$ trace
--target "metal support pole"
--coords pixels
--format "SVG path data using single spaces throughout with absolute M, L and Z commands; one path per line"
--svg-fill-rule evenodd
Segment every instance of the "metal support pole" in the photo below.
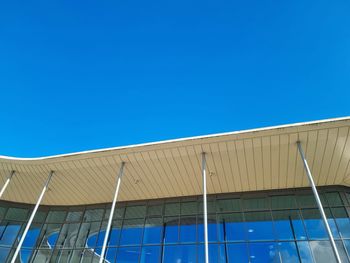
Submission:
M 0 198 L 1 198 L 10 181 L 15 173 L 15 172 L 16 171 L 12 170 L 5 183 L 0 192 Z
M 203 189 L 203 207 L 204 227 L 204 235 L 205 259 L 205 263 L 209 263 L 209 258 L 208 239 L 208 228 L 207 209 L 207 198 L 206 179 L 206 157 L 205 153 L 202 153 L 202 169 Z
M 107 243 L 108 241 L 111 228 L 112 221 L 114 213 L 116 203 L 119 191 L 122 175 L 123 177 L 124 167 L 125 163 L 123 162 L 122 161 L 121 165 L 117 179 L 117 184 L 111 209 L 107 226 L 102 249 L 100 257 L 99 263 L 103 263 L 104 261 Z
M 341 263 L 341 261 L 338 250 L 335 243 L 334 238 L 329 225 L 319 196 L 314 182 L 312 176 L 311 172 L 305 157 L 300 141 L 298 141 L 297 144 L 300 154 L 301 158 L 303 162 L 306 173 L 315 198 L 324 224 L 326 228 L 329 239 L 331 243 L 334 254 L 338 263 Z
M 14 254 L 12 258 L 11 263 L 15 263 L 16 261 L 16 259 L 19 253 L 25 238 L 37 211 L 40 204 L 45 193 L 47 189 L 51 179 L 55 172 L 51 171 L 42 191 L 33 210 L 28 222 L 22 235 L 18 245 Z

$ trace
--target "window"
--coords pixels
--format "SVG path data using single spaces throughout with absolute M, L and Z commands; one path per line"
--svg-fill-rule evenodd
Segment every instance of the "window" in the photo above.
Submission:
M 296 201 L 294 195 L 286 195 L 284 196 L 272 196 L 271 199 L 271 203 L 272 209 L 287 209 L 296 208 Z
M 217 205 L 217 212 L 226 212 L 237 211 L 241 211 L 241 200 L 239 199 L 224 199 L 220 200 L 220 199 L 216 201 Z
M 235 213 L 231 214 L 223 214 L 219 215 L 220 229 L 224 230 L 220 233 L 220 241 L 242 241 L 246 240 L 246 224 L 243 220 L 243 217 L 241 213 Z
M 165 218 L 164 219 L 164 232 L 165 230 L 164 239 L 164 243 L 174 243 L 178 242 L 179 236 L 178 232 L 179 226 L 179 218 L 177 217 L 167 217 Z
M 196 242 L 196 238 L 197 234 L 196 229 L 197 231 L 196 222 L 196 217 L 181 217 L 180 222 L 180 242 Z
M 125 263 L 138 262 L 139 257 L 140 253 L 140 247 L 120 247 L 117 252 L 116 261 L 117 262 Z
M 267 243 L 265 242 L 255 242 L 249 244 L 249 248 L 250 256 L 249 255 L 250 262 L 280 262 L 279 257 L 280 259 L 280 256 L 277 249 L 277 244 L 272 242 Z
M 273 240 L 275 239 L 274 234 L 272 220 L 270 212 L 248 212 L 250 213 L 245 213 L 246 227 L 246 235 L 249 240 Z
M 233 263 L 240 262 L 244 263 L 245 262 L 249 262 L 248 255 L 248 248 L 246 243 L 235 243 L 231 244 L 227 244 L 226 247 L 226 252 L 228 260 L 228 263 Z
M 144 246 L 142 249 L 140 263 L 146 263 L 150 262 L 155 263 L 160 262 L 161 254 L 161 247 L 159 246 Z
M 276 234 L 277 239 L 280 240 L 295 240 L 293 239 L 301 240 L 305 240 L 307 239 L 303 223 L 300 217 L 298 210 L 284 210 L 280 211 L 273 211 L 272 214 L 274 221 L 274 226 Z
M 139 244 L 141 243 L 141 239 L 143 228 L 143 219 L 127 219 L 129 220 L 124 220 L 121 233 L 120 245 L 134 245 Z
M 307 210 L 303 210 L 302 213 L 304 220 L 305 225 L 308 236 L 311 239 L 324 239 L 328 238 L 324 224 L 321 218 L 321 216 L 319 210 L 315 209 L 311 209 Z
M 250 262 L 297 262 L 308 263 L 321 262 L 332 263 L 334 259 L 333 252 L 319 211 L 314 205 L 313 195 L 306 195 L 304 191 L 295 190 L 291 195 L 272 192 L 263 193 L 258 197 L 242 193 L 240 198 L 226 195 L 213 195 L 208 197 L 208 224 L 209 258 L 211 263 Z M 106 251 L 106 262 L 177 262 L 204 262 L 204 229 L 202 196 L 187 198 L 124 203 L 119 204 L 114 214 Z M 34 219 L 20 252 L 22 262 L 97 262 L 100 256 L 110 213 L 110 204 L 81 207 L 41 207 Z M 326 206 L 325 211 L 343 263 L 349 263 L 350 247 L 350 220 L 343 190 L 335 191 L 327 189 L 322 195 Z M 5 202 L 0 203 L 0 262 L 6 262 L 12 255 L 30 214 L 32 206 L 11 207 Z
M 165 245 L 164 248 L 163 260 L 161 261 L 164 263 L 175 263 L 173 262 L 180 263 L 196 263 L 196 255 L 197 250 L 196 245 Z
M 160 244 L 162 240 L 163 228 L 163 223 L 161 218 L 148 218 L 146 220 L 143 238 L 143 243 L 146 244 Z

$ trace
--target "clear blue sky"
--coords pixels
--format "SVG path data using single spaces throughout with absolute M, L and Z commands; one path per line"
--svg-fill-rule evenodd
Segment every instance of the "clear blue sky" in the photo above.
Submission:
M 140 1 L 61 1 L 2 1 L 0 8 L 0 155 L 27 157 L 41 156 L 205 134 L 336 117 L 350 115 L 350 4 L 349 0 L 331 1 L 187 1 L 166 1 L 162 0 Z

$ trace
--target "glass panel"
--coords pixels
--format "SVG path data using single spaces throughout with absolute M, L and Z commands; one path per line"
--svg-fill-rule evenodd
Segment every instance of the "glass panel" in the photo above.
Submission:
M 94 223 L 90 223 L 90 228 L 88 230 L 88 236 L 86 244 L 88 248 L 94 248 L 96 245 L 98 239 L 99 233 L 100 228 L 101 224 L 100 222 L 92 222 Z
M 284 196 L 273 196 L 271 197 L 271 201 L 272 209 L 281 209 L 292 208 L 296 208 L 296 204 L 295 197 L 292 195 L 286 195 Z
M 320 212 L 316 209 L 310 209 L 308 210 L 302 210 L 302 214 L 304 219 L 304 222 L 308 236 L 311 239 L 326 239 L 328 238 L 324 224 L 321 218 Z
M 126 208 L 125 217 L 126 218 L 144 218 L 146 214 L 146 206 L 142 205 L 138 206 L 129 206 Z
M 49 262 L 49 261 L 51 254 L 52 250 L 48 249 L 40 249 L 35 251 L 33 257 L 32 262 L 36 263 Z
M 120 245 L 125 245 L 140 244 L 141 242 L 141 238 L 143 227 L 143 219 L 132 219 L 128 220 L 124 220 L 121 235 Z
M 16 208 L 9 208 L 9 209 L 6 215 L 5 219 L 9 220 L 18 221 L 25 221 L 27 219 L 28 213 L 28 209 Z
M 278 243 L 279 257 L 282 263 L 283 262 L 299 262 L 299 260 L 297 248 L 295 243 L 293 242 L 280 242 Z
M 49 223 L 63 223 L 65 219 L 66 215 L 66 211 L 50 211 L 48 214 L 47 219 L 46 217 L 46 222 Z
M 8 255 L 10 251 L 10 248 L 8 248 L 0 247 L 0 262 L 5 262 Z
M 247 244 L 245 243 L 239 243 L 235 244 L 227 244 L 226 248 L 227 252 L 228 262 L 231 263 L 236 263 L 240 262 L 244 263 L 249 262 L 248 257 L 248 253 Z
M 195 202 L 184 202 L 186 203 L 181 203 L 181 215 L 188 215 L 197 214 L 197 203 Z
M 209 244 L 209 262 L 212 263 L 224 263 L 226 262 L 225 257 L 225 253 L 224 249 L 225 249 L 223 245 L 213 244 Z M 197 262 L 205 262 L 204 248 L 204 244 L 202 244 L 197 246 L 197 250 L 198 256 Z
M 101 224 L 101 225 L 98 235 L 96 245 L 96 247 L 101 247 L 103 246 L 103 242 L 105 237 L 107 224 L 107 221 L 103 221 Z
M 346 192 L 345 194 L 348 206 L 350 203 L 350 192 Z
M 162 212 L 163 208 L 163 204 L 151 204 L 148 206 L 147 213 L 150 216 L 161 216 L 163 211 Z
M 336 223 L 338 227 L 339 232 L 342 238 L 350 238 L 350 220 L 348 217 L 346 210 L 343 208 L 332 208 L 332 211 L 335 218 Z
M 155 263 L 160 262 L 160 258 L 161 247 L 159 246 L 144 246 L 142 249 L 141 258 L 140 263 L 146 263 L 153 262 Z
M 236 213 L 232 214 L 222 214 L 217 216 L 219 216 L 219 220 L 221 227 L 219 228 L 224 230 L 219 232 L 220 235 L 219 240 L 222 241 L 226 240 L 227 241 L 242 241 L 246 240 L 246 234 L 245 236 L 246 229 L 246 225 L 244 221 L 243 223 L 243 218 L 241 213 Z
M 85 247 L 87 236 L 88 238 L 88 235 L 91 223 L 82 223 L 77 238 L 75 246 L 76 247 L 80 248 L 81 247 Z
M 164 235 L 165 243 L 173 243 L 178 242 L 179 236 L 179 218 L 177 217 L 165 217 L 164 220 L 165 233 Z
M 329 241 L 310 241 L 309 243 L 314 257 L 316 262 L 319 263 L 336 263 L 336 261 Z
M 163 263 L 196 263 L 196 245 L 166 245 L 168 246 L 164 246 Z
M 66 239 L 66 235 L 68 226 L 66 224 L 62 226 L 62 229 L 61 229 L 59 234 L 57 238 L 56 235 L 53 235 L 52 237 L 57 240 L 54 240 L 56 244 L 55 246 L 59 248 L 62 248 Z
M 58 238 L 59 232 L 61 228 L 61 224 L 45 224 L 42 228 L 42 229 L 39 240 L 40 240 L 39 245 L 40 243 L 40 248 L 53 248 L 56 244 Z
M 71 211 L 70 213 L 69 211 L 66 219 L 67 222 L 75 222 L 80 221 L 83 214 L 83 212 L 81 211 Z
M 335 241 L 336 243 L 337 248 L 339 253 L 339 255 L 341 259 L 342 263 L 349 263 L 349 259 L 348 258 L 342 242 L 340 241 Z
M 117 246 L 119 244 L 121 229 L 122 225 L 122 221 L 120 220 L 114 220 L 113 223 L 110 233 L 109 241 L 108 246 Z
M 332 218 L 330 217 L 332 216 L 326 215 L 327 216 L 327 220 L 332 233 L 334 238 L 337 239 L 339 239 L 340 238 L 336 224 L 334 219 Z
M 73 251 L 71 250 L 63 249 L 65 250 L 60 250 L 60 252 L 58 258 L 58 262 L 61 263 L 65 263 L 69 262 L 69 260 Z
M 113 218 L 123 218 L 124 216 L 125 211 L 125 207 L 116 207 Z M 109 216 L 109 212 L 107 215 Z
M 5 216 L 7 209 L 6 207 L 0 207 L 0 222 L 2 218 L 3 219 Z
M 208 196 L 207 199 L 208 197 L 207 204 L 207 212 L 210 213 L 215 213 L 216 211 L 216 204 L 215 200 L 208 199 L 210 198 Z M 202 214 L 203 212 L 203 202 L 204 201 L 200 200 L 196 203 L 198 204 L 198 209 L 197 209 L 199 214 Z
M 280 262 L 279 257 L 279 255 L 276 247 L 276 243 L 270 243 L 260 242 L 258 243 L 251 243 L 249 244 L 250 258 L 250 262 Z
M 37 211 L 37 212 L 33 220 L 33 222 L 42 223 L 45 221 L 47 213 L 43 211 Z
M 146 219 L 145 228 L 144 230 L 143 241 L 144 244 L 157 244 L 161 243 L 162 234 L 163 224 L 162 218 L 148 218 L 150 219 Z
M 41 229 L 41 225 L 36 224 L 32 224 L 32 225 L 28 231 L 23 243 L 22 247 L 25 248 L 31 248 L 35 247 Z
M 108 247 L 105 255 L 105 259 L 106 263 L 108 262 L 111 263 L 115 262 L 115 260 L 117 253 L 117 248 L 111 247 L 109 249 Z
M 344 245 L 348 255 L 350 256 L 350 240 L 343 240 Z
M 95 251 L 91 249 L 85 249 L 82 253 L 81 257 L 81 261 L 78 262 L 81 263 L 93 263 L 91 262 L 95 263 L 98 262 L 99 258 L 99 256 L 93 252 Z
M 208 241 L 211 242 L 216 242 L 217 240 L 217 227 L 216 216 L 214 215 L 208 215 Z M 198 223 L 197 232 L 197 238 L 198 242 L 204 242 L 204 224 L 203 217 L 199 215 L 197 225 Z
M 12 245 L 16 239 L 16 238 L 20 231 L 22 226 L 21 224 L 13 222 L 3 222 L 1 227 L 3 231 L 0 239 L 0 245 L 5 246 L 12 246 Z
M 196 217 L 181 217 L 180 220 L 180 241 L 183 242 L 196 242 Z
M 312 256 L 311 251 L 309 245 L 310 244 L 306 241 L 299 241 L 301 242 L 297 242 L 297 246 L 299 251 L 299 255 L 302 263 L 310 263 L 314 262 Z
M 317 207 L 317 204 L 315 198 L 313 194 L 298 194 L 297 196 L 297 200 L 299 207 L 304 208 L 306 208 L 311 207 L 309 208 Z M 324 194 L 320 193 L 322 194 L 319 194 L 321 201 L 321 202 L 323 206 L 327 206 L 327 201 Z
M 216 204 L 217 212 L 226 212 L 237 211 L 241 211 L 241 200 L 239 199 L 223 199 L 221 200 L 217 200 Z
M 220 244 L 219 247 L 219 258 L 218 262 L 223 263 L 227 263 L 227 256 L 226 247 L 225 245 L 227 244 Z
M 104 209 L 88 209 L 90 210 L 86 210 L 84 216 L 83 220 L 84 222 L 97 221 L 102 221 L 102 220 L 104 213 Z
M 125 210 L 125 207 L 118 207 L 118 204 L 116 204 L 116 207 L 114 211 L 113 219 L 118 219 L 123 218 Z M 107 209 L 106 210 L 104 214 L 104 219 L 107 220 L 109 219 L 111 209 L 109 208 Z
M 118 250 L 116 260 L 116 262 L 121 263 L 137 263 L 139 258 L 140 252 L 140 248 L 138 247 L 120 247 Z
M 73 250 L 72 254 L 71 255 L 70 262 L 80 262 L 81 256 L 82 258 L 83 250 Z
M 275 239 L 274 236 L 272 220 L 270 212 L 248 212 L 250 213 L 245 213 L 246 224 L 247 236 L 249 240 L 271 240 Z
M 333 192 L 331 193 L 326 193 L 325 195 L 328 202 L 329 206 L 343 206 L 343 203 L 340 196 L 338 192 Z
M 264 197 L 259 197 L 261 198 L 257 198 L 243 199 L 243 204 L 244 210 L 265 210 L 270 208 L 269 203 L 269 199 Z
M 57 243 L 60 246 L 66 248 L 70 248 L 74 247 L 75 243 L 77 237 L 80 224 L 76 223 L 72 224 L 64 224 L 61 231 L 60 236 Z
M 296 239 L 300 240 L 304 240 L 306 239 L 306 235 L 303 223 L 297 210 L 286 210 L 284 211 L 273 211 L 272 213 L 274 220 L 274 225 L 278 241 L 279 240 L 292 240 Z
M 165 206 L 165 215 L 179 215 L 180 213 L 180 203 L 166 203 Z
M 303 194 L 301 195 L 297 195 L 297 199 L 299 207 L 303 207 L 301 208 L 308 207 L 317 207 L 317 204 L 315 198 L 312 194 L 308 194 L 308 195 Z
M 21 263 L 25 263 L 29 262 L 31 255 L 33 250 L 29 249 L 21 249 L 19 257 L 20 257 L 20 261 Z

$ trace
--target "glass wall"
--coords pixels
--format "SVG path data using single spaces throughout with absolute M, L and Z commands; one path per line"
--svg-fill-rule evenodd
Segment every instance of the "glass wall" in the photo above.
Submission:
M 335 261 L 330 243 L 314 199 L 310 191 L 302 190 L 289 190 L 253 193 L 212 195 L 208 197 L 208 229 L 210 262 L 252 262 L 303 262 L 331 263 Z M 129 263 L 134 262 L 150 262 L 179 263 L 204 262 L 203 227 L 202 202 L 200 197 L 137 202 L 119 203 L 115 212 L 105 262 Z M 17 262 L 98 262 L 101 251 L 111 204 L 103 204 L 83 207 L 41 207 L 38 212 L 29 231 L 19 255 Z M 323 204 L 343 262 L 349 262 L 350 248 L 350 191 L 346 188 L 324 188 L 320 191 Z M 0 202 L 0 262 L 5 262 L 11 259 L 33 207 L 5 202 Z

